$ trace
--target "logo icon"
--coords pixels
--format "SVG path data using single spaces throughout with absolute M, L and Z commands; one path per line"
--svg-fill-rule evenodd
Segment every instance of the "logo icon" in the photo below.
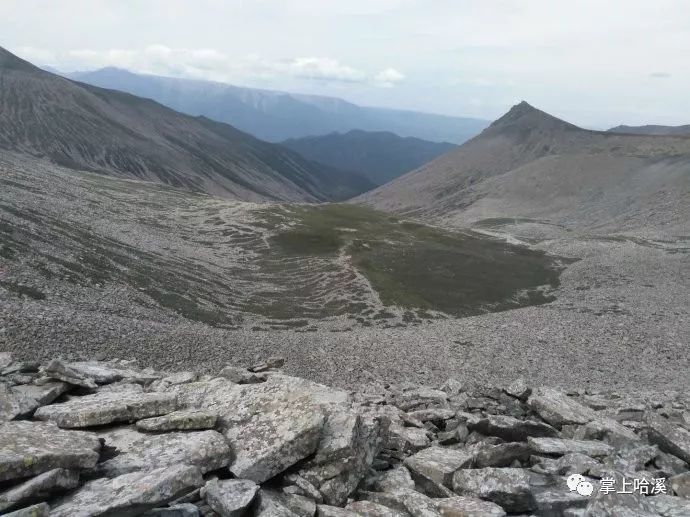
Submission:
M 582 496 L 590 496 L 594 490 L 594 486 L 583 476 L 579 474 L 573 474 L 567 478 L 567 484 L 570 491 L 575 491 Z

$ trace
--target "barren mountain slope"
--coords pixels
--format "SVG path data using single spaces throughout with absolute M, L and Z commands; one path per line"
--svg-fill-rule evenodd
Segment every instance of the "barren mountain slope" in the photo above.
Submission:
M 372 185 L 366 180 L 353 174 L 335 172 L 306 160 L 292 151 L 261 141 L 230 126 L 181 114 L 149 100 L 74 82 L 41 70 L 0 48 L 0 148 L 47 158 L 56 163 L 74 168 L 96 171 L 104 174 L 153 181 L 241 200 L 273 200 L 312 201 L 340 199 L 361 193 Z
M 604 232 L 643 230 L 661 230 L 670 234 L 687 235 L 690 216 L 690 138 L 625 135 L 584 130 L 540 111 L 523 102 L 513 108 L 476 138 L 425 166 L 354 200 L 379 208 L 455 225 L 482 224 L 507 218 L 525 218 L 570 229 Z

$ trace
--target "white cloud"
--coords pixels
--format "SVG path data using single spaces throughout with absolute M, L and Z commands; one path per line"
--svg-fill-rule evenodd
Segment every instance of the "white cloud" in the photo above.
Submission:
M 362 71 L 347 65 L 341 63 L 335 59 L 314 57 L 299 57 L 284 63 L 274 63 L 273 66 L 290 74 L 297 78 L 324 81 L 353 82 L 363 82 L 366 78 L 366 74 Z
M 387 68 L 375 75 L 374 80 L 377 85 L 386 88 L 390 88 L 401 82 L 405 79 L 405 75 L 399 71 L 393 68 Z

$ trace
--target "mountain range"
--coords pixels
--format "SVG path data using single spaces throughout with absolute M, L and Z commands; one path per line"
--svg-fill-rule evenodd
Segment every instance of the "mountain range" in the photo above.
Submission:
M 432 142 L 412 137 L 401 137 L 389 132 L 369 132 L 358 130 L 352 130 L 343 134 L 339 133 L 285 140 L 282 144 L 309 159 L 331 167 L 351 171 L 363 176 L 377 185 L 381 185 L 417 168 L 430 161 L 456 148 L 455 144 L 444 142 Z
M 84 84 L 44 71 L 0 48 L 0 148 L 46 158 L 57 164 L 119 177 L 157 182 L 233 199 L 252 201 L 320 201 L 345 199 L 369 189 L 372 183 L 358 175 L 332 169 L 305 159 L 284 147 L 262 141 L 229 125 L 200 116 L 194 117 L 179 113 L 154 101 L 125 93 Z
M 353 129 L 391 132 L 404 137 L 410 136 L 431 141 L 461 143 L 478 134 L 490 122 L 480 119 L 448 116 L 410 111 L 359 106 L 338 98 L 290 93 L 241 87 L 215 82 L 165 77 L 135 73 L 121 69 L 109 67 L 93 71 L 62 74 L 69 78 L 100 87 L 118 90 L 142 97 L 149 98 L 178 111 L 196 116 L 202 115 L 214 120 L 227 123 L 266 141 L 277 142 L 292 138 L 329 134 L 335 132 L 346 132 Z
M 687 236 L 687 222 L 690 216 L 690 139 L 684 137 L 631 135 L 585 130 L 550 115 L 522 101 L 472 140 L 416 170 L 359 197 L 356 201 L 381 209 L 455 226 L 479 225 L 499 221 L 525 219 L 559 225 L 569 230 L 612 231 L 651 227 Z

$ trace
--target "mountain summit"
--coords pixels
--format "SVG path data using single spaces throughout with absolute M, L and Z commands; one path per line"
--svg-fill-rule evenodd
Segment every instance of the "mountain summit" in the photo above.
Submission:
M 478 136 L 453 151 L 414 171 L 356 199 L 375 207 L 462 226 L 480 224 L 485 220 L 521 217 L 577 229 L 612 228 L 616 231 L 633 227 L 652 226 L 680 229 L 689 216 L 688 171 L 690 167 L 690 138 L 628 135 L 586 130 L 552 116 L 522 101 L 492 124 Z
M 151 100 L 75 82 L 42 70 L 0 48 L 0 148 L 44 158 L 61 165 L 121 177 L 157 182 L 238 200 L 323 201 L 343 199 L 365 191 L 374 185 L 358 175 L 333 170 L 306 160 L 296 153 L 280 146 L 261 141 L 231 126 L 200 117 L 193 117 L 176 112 Z

